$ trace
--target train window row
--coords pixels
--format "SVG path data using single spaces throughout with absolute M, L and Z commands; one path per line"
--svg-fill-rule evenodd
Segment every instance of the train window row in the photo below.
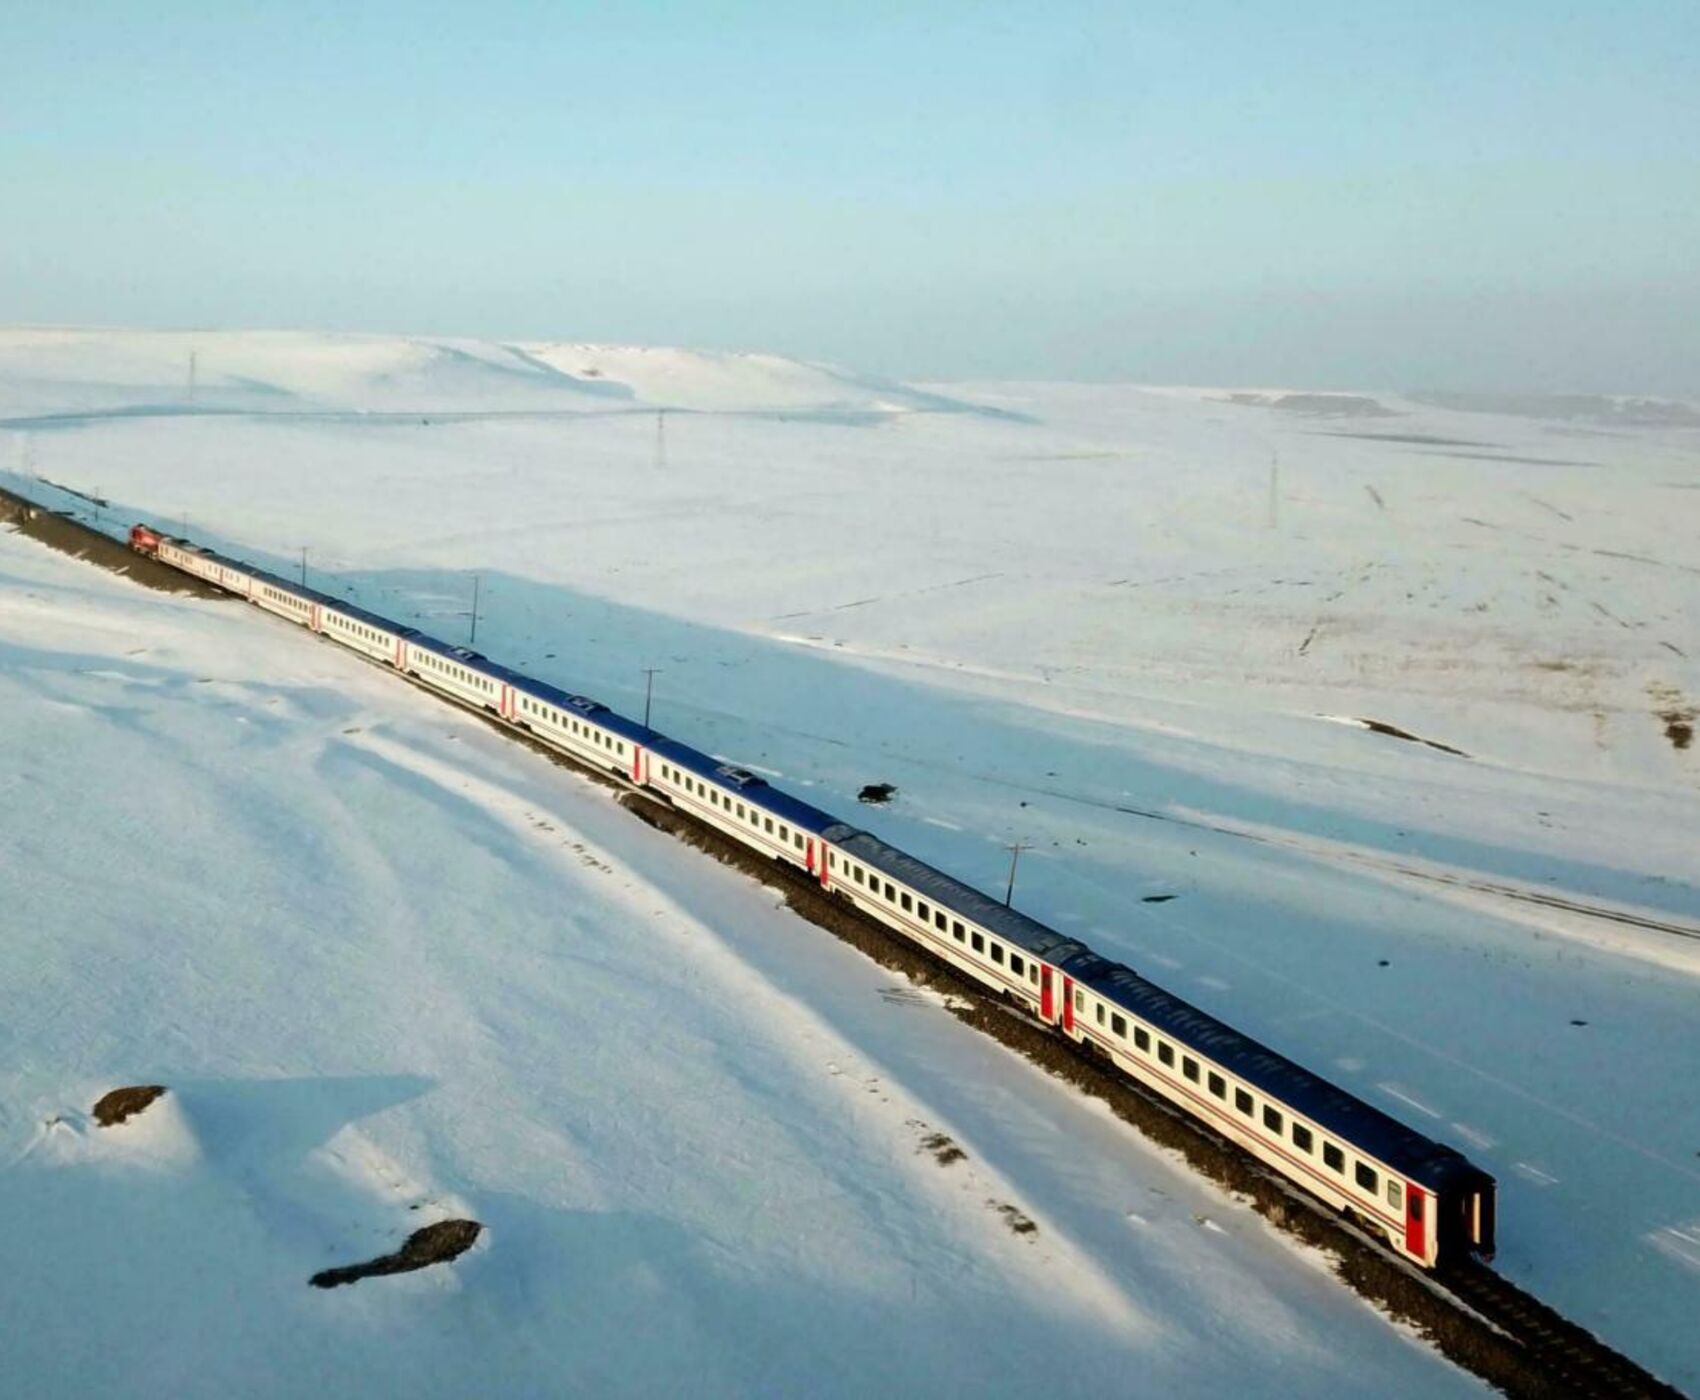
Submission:
M 792 832 L 787 823 L 779 822 L 753 805 L 739 801 L 715 786 L 695 778 L 664 762 L 661 767 L 663 778 L 681 787 L 687 792 L 698 797 L 754 830 L 774 837 L 779 844 L 806 850 L 804 832 Z
M 626 743 L 613 739 L 602 730 L 565 715 L 557 709 L 521 695 L 518 703 L 520 710 L 545 720 L 588 742 L 610 750 L 623 758 L 627 752 Z
M 444 676 L 474 687 L 489 693 L 494 693 L 495 687 L 493 682 L 465 668 L 449 662 L 429 652 L 418 652 L 415 658 L 419 663 Z
M 848 870 L 853 883 L 864 886 L 874 896 L 910 915 L 924 925 L 930 925 L 941 933 L 949 932 L 956 942 L 965 944 L 976 954 L 1008 969 L 1018 978 L 1024 978 L 1034 986 L 1039 984 L 1039 965 L 978 931 L 968 929 L 960 920 L 950 917 L 947 912 L 881 878 L 877 872 L 863 867 L 846 857 L 841 867 Z M 835 855 L 829 857 L 833 865 L 839 865 Z
M 261 593 L 274 602 L 299 612 L 305 612 L 310 611 L 311 605 L 305 601 L 283 591 L 268 585 L 261 585 Z
M 390 638 L 375 629 L 332 612 L 329 616 L 341 629 L 352 633 L 373 644 L 387 644 Z
M 1255 1126 L 1260 1116 L 1265 1134 L 1284 1141 L 1289 1133 L 1292 1145 L 1307 1155 L 1315 1154 L 1316 1140 L 1312 1129 L 1296 1121 L 1289 1122 L 1283 1110 L 1268 1101 L 1259 1105 L 1251 1091 L 1237 1085 L 1232 1087 L 1233 1108 Z M 1093 1018 L 1099 1027 L 1106 1026 L 1118 1039 L 1127 1039 L 1127 1018 L 1108 1009 L 1107 1003 L 1091 998 Z M 1373 1198 L 1381 1191 L 1381 1178 L 1377 1169 L 1365 1161 L 1353 1160 L 1351 1178 L 1358 1188 Z M 1323 1141 L 1321 1153 L 1324 1165 L 1338 1176 L 1347 1176 L 1346 1152 L 1333 1142 Z M 1224 1075 L 1212 1070 L 1203 1075 L 1209 1095 L 1225 1102 L 1229 1099 L 1229 1083 Z M 1173 1070 L 1177 1055 L 1174 1045 L 1159 1037 L 1155 1039 L 1155 1057 L 1162 1066 Z M 1153 1053 L 1153 1036 L 1147 1028 L 1135 1025 L 1131 1036 L 1136 1049 L 1149 1056 Z M 1202 1071 L 1198 1060 L 1185 1054 L 1181 1058 L 1182 1076 L 1188 1081 L 1198 1083 Z M 1401 1204 L 1402 1186 L 1391 1178 L 1386 1181 L 1386 1201 L 1397 1208 Z M 1073 994 L 1076 1013 L 1085 1014 L 1088 999 L 1084 990 L 1077 988 Z

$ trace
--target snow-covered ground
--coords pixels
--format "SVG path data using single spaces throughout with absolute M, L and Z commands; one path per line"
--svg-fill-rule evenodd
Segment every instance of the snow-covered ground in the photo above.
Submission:
M 7 872 L 0 964 L 0 1305 L 5 1393 L 52 1396 L 1121 1394 L 1133 1373 L 1170 1395 L 1353 1395 L 1373 1376 L 1399 1395 L 1477 1394 L 1475 1385 L 1392 1328 L 1264 1226 L 1107 1116 L 779 906 L 775 894 L 633 820 L 608 795 L 334 648 L 230 605 L 155 596 L 10 535 L 0 535 L 0 860 Z M 454 1266 L 325 1293 L 306 1286 L 315 1270 L 387 1252 L 416 1226 L 453 1215 L 480 1219 L 488 1233 Z M 87 1108 L 114 1084 L 158 1081 L 172 1093 L 130 1124 L 100 1129 Z M 924 1140 L 943 1133 L 967 1156 L 943 1165 Z
M 1700 411 L 1639 400 L 1466 401 L 1401 395 L 1063 385 L 902 386 L 770 357 L 330 336 L 0 331 L 0 465 L 107 498 L 107 524 L 143 517 L 294 573 L 305 546 L 313 582 L 447 635 L 464 634 L 477 571 L 481 650 L 617 704 L 641 707 L 642 667 L 656 667 L 657 726 L 760 767 L 970 880 L 999 884 L 1009 841 L 1026 840 L 1017 901 L 1465 1151 L 1501 1178 L 1501 1267 L 1680 1384 L 1700 1385 L 1700 1349 L 1687 1322 L 1700 1304 L 1700 1017 L 1700 887 L 1700 746 L 1678 747 L 1700 692 Z M 849 973 L 809 939 L 810 1015 Z M 844 1031 L 863 1056 L 894 1054 L 884 1014 Z M 896 782 L 897 804 L 872 813 L 852 800 L 864 781 Z M 1051 1153 L 1035 1179 L 1070 1180 L 1076 1170 Z M 1370 731 L 1370 719 L 1458 753 Z M 302 832 L 326 825 L 304 795 Z M 684 912 L 706 918 L 694 879 Z

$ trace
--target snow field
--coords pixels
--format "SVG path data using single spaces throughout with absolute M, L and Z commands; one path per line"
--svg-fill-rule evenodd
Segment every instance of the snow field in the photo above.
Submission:
M 10 1374 L 41 1395 L 431 1393 L 731 1394 L 1118 1387 L 1133 1366 L 1175 1394 L 1349 1394 L 1371 1373 L 1411 1395 L 1475 1389 L 1325 1278 L 1294 1268 L 1291 1248 L 1099 1112 L 781 909 L 772 893 L 635 822 L 599 790 L 341 652 L 239 607 L 150 595 L 16 538 L 0 535 L 0 704 L 5 705 L 7 922 L 0 1007 L 0 1227 L 15 1247 L 0 1286 Z M 455 1265 L 324 1293 L 306 1287 L 310 1272 L 391 1249 L 417 1225 L 456 1214 L 482 1220 L 488 1233 Z M 172 1091 L 136 1120 L 98 1130 L 85 1110 L 106 1087 L 151 1079 Z M 921 1141 L 939 1131 L 968 1158 L 940 1167 Z M 1004 1204 L 1038 1223 L 1030 1236 L 1010 1230 Z

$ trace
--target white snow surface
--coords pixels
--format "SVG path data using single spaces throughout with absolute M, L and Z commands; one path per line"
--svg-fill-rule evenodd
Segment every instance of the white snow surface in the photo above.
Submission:
M 1700 1073 L 1700 745 L 1677 746 L 1700 685 L 1700 411 L 1637 398 L 1494 399 L 1381 392 L 1026 384 L 898 386 L 774 357 L 348 336 L 0 331 L 0 464 L 41 494 L 55 481 L 108 503 L 55 497 L 118 530 L 141 518 L 295 575 L 306 546 L 310 581 L 392 616 L 464 640 L 477 572 L 480 649 L 557 683 L 641 712 L 644 667 L 656 667 L 655 723 L 667 733 L 739 760 L 984 888 L 1002 887 L 1009 841 L 1026 840 L 1016 902 L 1469 1155 L 1501 1179 L 1500 1267 L 1681 1386 L 1700 1386 L 1700 1350 L 1688 1321 L 1700 1305 L 1700 1119 L 1690 1087 Z M 787 938 L 812 980 L 798 1007 L 854 981 L 819 935 Z M 876 1058 L 921 1018 L 880 1005 L 839 1032 Z M 298 839 L 321 827 L 346 778 L 336 769 L 300 784 Z M 1022 1189 L 1075 1180 L 1071 1142 L 1047 1151 Z M 274 640 L 252 655 L 247 683 L 287 676 L 291 652 Z M 874 780 L 898 784 L 891 808 L 858 808 L 855 793 Z M 446 1114 L 446 1079 L 404 1111 Z M 715 923 L 701 904 L 695 875 L 679 916 Z M 1460 754 L 1370 731 L 1387 724 Z M 498 1232 L 470 1260 L 496 1268 Z M 1067 1095 L 1040 1084 L 1034 1113 Z M 1133 1285 L 1105 1264 L 1111 1295 Z
M 1263 1224 L 1099 1110 L 781 907 L 774 893 L 641 825 L 599 789 L 334 647 L 234 605 L 152 595 L 11 535 L 0 535 L 0 682 L 5 936 L 0 948 L 0 1292 L 6 1393 L 36 1396 L 783 1395 L 1122 1393 L 1131 1373 L 1176 1396 L 1354 1394 L 1373 1375 L 1403 1396 L 1479 1394 L 1473 1384 L 1379 1318 Z M 424 1222 L 470 1215 L 487 1231 L 455 1264 L 322 1292 L 306 1282 L 319 1269 L 387 1253 Z M 122 1127 L 96 1127 L 88 1108 L 108 1087 L 163 1082 L 168 1096 Z M 922 1140 L 946 1132 L 967 1158 L 940 1166 Z

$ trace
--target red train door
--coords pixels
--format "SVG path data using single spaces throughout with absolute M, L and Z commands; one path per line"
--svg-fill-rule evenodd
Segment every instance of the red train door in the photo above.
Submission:
M 1056 1015 L 1053 986 L 1053 973 L 1051 967 L 1045 966 L 1041 968 L 1041 1017 L 1047 1023 L 1053 1022 Z
M 643 784 L 643 766 L 644 752 L 641 747 L 634 744 L 633 752 L 631 778 L 634 783 Z
M 1426 1259 L 1425 1221 L 1426 1211 L 1426 1195 L 1425 1190 L 1411 1183 L 1407 1186 L 1406 1203 L 1406 1249 L 1415 1256 Z
M 1062 1023 L 1064 1030 L 1071 1033 L 1074 1029 L 1074 1017 L 1073 980 L 1065 975 L 1062 980 L 1063 1005 L 1062 1010 Z

